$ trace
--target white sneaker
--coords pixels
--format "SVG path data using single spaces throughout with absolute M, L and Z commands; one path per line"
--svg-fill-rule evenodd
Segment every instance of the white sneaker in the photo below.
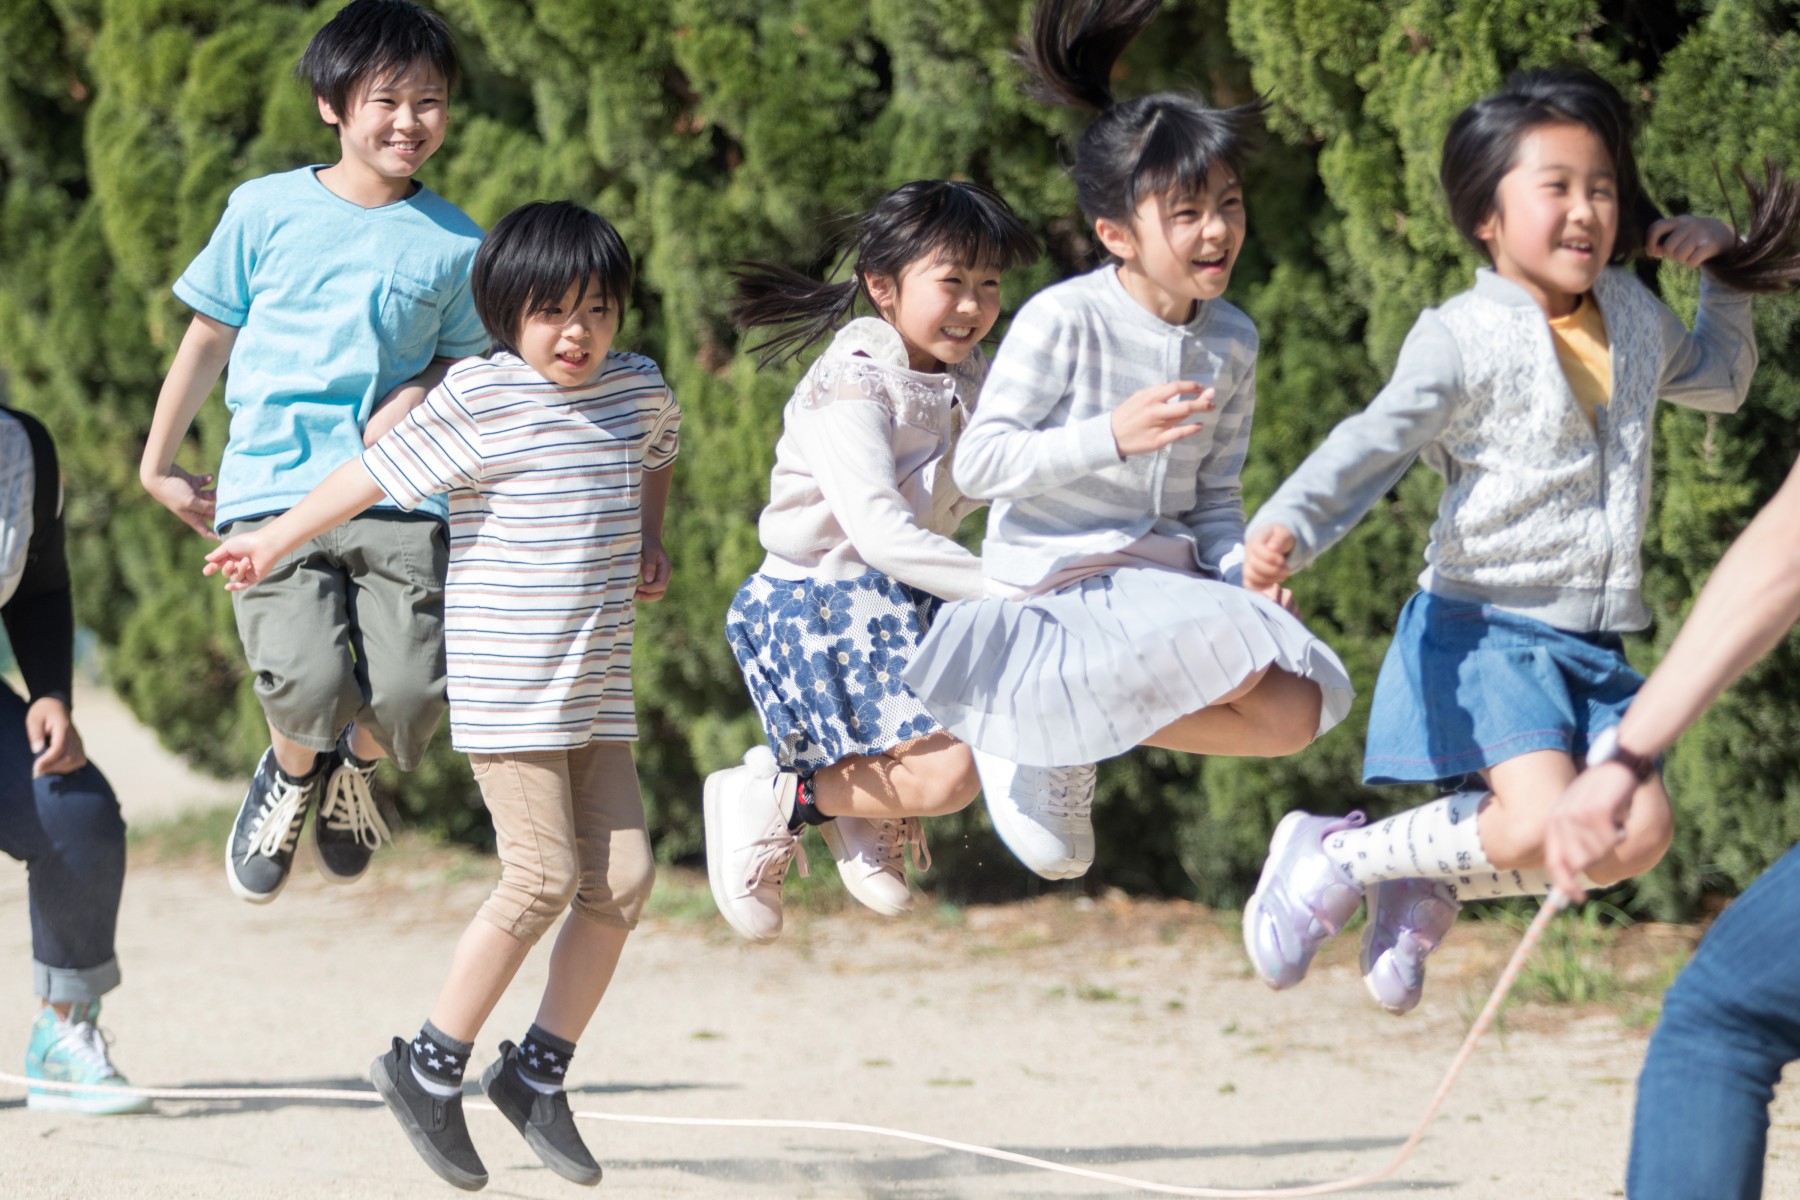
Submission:
M 780 936 L 783 921 L 781 889 L 788 867 L 797 857 L 801 876 L 810 873 L 799 835 L 788 830 L 798 782 L 796 774 L 779 770 L 772 753 L 761 745 L 746 753 L 743 765 L 712 773 L 705 781 L 703 807 L 709 883 L 717 908 L 734 930 L 748 940 L 767 943 Z
M 1027 767 L 971 747 L 987 809 L 996 832 L 1024 865 L 1041 876 L 1053 879 L 1075 878 L 1085 873 L 1092 864 L 1094 852 L 1091 811 L 1095 782 L 1095 766 Z
M 820 824 L 820 832 L 832 853 L 846 889 L 859 902 L 884 916 L 898 916 L 912 909 L 913 897 L 906 880 L 904 862 L 906 848 L 911 846 L 914 868 L 919 871 L 929 870 L 930 856 L 918 818 L 865 819 L 845 816 Z

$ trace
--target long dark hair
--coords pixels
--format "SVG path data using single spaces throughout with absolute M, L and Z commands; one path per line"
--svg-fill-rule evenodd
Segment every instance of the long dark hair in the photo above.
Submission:
M 1076 144 L 1073 173 L 1080 205 L 1087 219 L 1129 222 L 1146 196 L 1203 192 L 1211 169 L 1218 163 L 1238 173 L 1266 104 L 1260 99 L 1237 107 L 1219 110 L 1191 92 L 1161 92 L 1116 103 L 1111 92 L 1111 72 L 1127 46 L 1150 25 L 1162 7 L 1162 0 L 1039 0 L 1032 12 L 1030 33 L 1020 59 L 1030 74 L 1029 94 L 1045 102 L 1090 110 L 1099 114 Z
M 1036 238 L 1000 196 L 982 186 L 958 180 L 910 181 L 886 195 L 856 222 L 855 243 L 838 256 L 838 263 L 852 259 L 851 279 L 830 284 L 776 263 L 742 262 L 734 272 L 736 296 L 728 314 L 741 329 L 766 328 L 778 330 L 755 347 L 760 367 L 794 358 L 838 327 L 853 312 L 859 296 L 870 301 L 865 280 L 870 274 L 898 278 L 909 266 L 922 260 L 942 258 L 961 263 L 996 264 L 1002 271 L 1035 262 L 1040 252 Z
M 1630 110 L 1619 91 L 1601 77 L 1586 69 L 1527 70 L 1513 74 L 1502 90 L 1475 101 L 1455 117 L 1446 138 L 1439 174 L 1454 225 L 1473 248 L 1486 256 L 1487 250 L 1475 231 L 1495 209 L 1500 181 L 1514 167 L 1519 143 L 1531 130 L 1547 125 L 1573 123 L 1586 127 L 1599 139 L 1612 160 L 1620 217 L 1612 260 L 1623 263 L 1644 254 L 1646 230 L 1662 215 L 1645 194 L 1632 143 L 1634 130 Z M 1771 163 L 1765 163 L 1765 181 L 1759 186 L 1740 168 L 1737 173 L 1750 197 L 1749 219 L 1738 244 L 1707 261 L 1701 268 L 1721 283 L 1739 290 L 1768 293 L 1791 290 L 1800 280 L 1800 255 L 1792 245 L 1800 220 L 1800 190 Z

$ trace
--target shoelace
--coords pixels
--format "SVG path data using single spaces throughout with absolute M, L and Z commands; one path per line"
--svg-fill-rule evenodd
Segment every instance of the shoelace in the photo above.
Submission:
M 256 854 L 272 858 L 281 853 L 291 853 L 301 825 L 307 789 L 291 782 L 276 772 L 249 837 L 249 846 L 244 856 L 245 863 Z
M 370 784 L 376 767 L 360 768 L 345 762 L 340 770 L 334 771 L 316 819 L 325 823 L 333 832 L 350 834 L 371 853 L 392 837 L 379 812 Z
M 1049 796 L 1042 806 L 1051 814 L 1067 819 L 1083 819 L 1088 818 L 1091 808 L 1096 767 L 1091 765 L 1051 768 L 1049 774 Z
M 91 1021 L 65 1022 L 65 1030 L 54 1044 L 52 1050 L 59 1051 L 75 1064 L 88 1070 L 91 1076 L 104 1079 L 116 1077 L 119 1073 L 111 1062 L 109 1054 L 110 1036 Z
M 909 817 L 901 819 L 884 819 L 874 822 L 877 828 L 876 849 L 879 869 L 904 878 L 903 859 L 907 850 L 911 849 L 912 861 L 915 871 L 924 872 L 930 870 L 931 858 L 921 823 L 918 819 Z
M 745 886 L 747 891 L 753 891 L 771 881 L 776 888 L 781 886 L 789 863 L 797 860 L 799 875 L 809 877 L 809 863 L 799 835 L 784 830 L 779 833 L 760 838 L 750 844 L 760 849 L 751 860 Z

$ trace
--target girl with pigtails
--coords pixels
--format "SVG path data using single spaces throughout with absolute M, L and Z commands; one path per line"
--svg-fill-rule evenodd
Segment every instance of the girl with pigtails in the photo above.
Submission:
M 991 501 L 982 559 L 986 594 L 944 605 L 904 677 L 948 731 L 970 744 L 995 829 L 1028 867 L 1049 878 L 1078 877 L 1091 865 L 1093 763 L 1144 744 L 1200 754 L 1276 756 L 1297 752 L 1346 715 L 1352 690 L 1339 659 L 1299 621 L 1279 584 L 1255 592 L 1240 585 L 1245 520 L 1239 487 L 1254 407 L 1257 333 L 1248 316 L 1223 299 L 1246 229 L 1241 172 L 1260 103 L 1219 110 L 1191 93 L 1159 93 L 1115 102 L 1109 83 L 1119 54 L 1155 19 L 1161 0 L 1039 0 L 1024 57 L 1038 98 L 1097 113 L 1075 149 L 1073 171 L 1080 206 L 1111 258 L 1098 269 L 1045 289 L 1021 308 L 1002 343 L 958 452 L 953 474 L 962 492 Z
M 918 181 L 889 193 L 859 222 L 850 279 L 828 284 L 775 265 L 751 263 L 740 270 L 734 316 L 742 328 L 777 331 L 760 345 L 763 365 L 790 359 L 830 337 L 784 409 L 768 504 L 758 523 L 767 558 L 733 598 L 725 629 L 769 741 L 705 782 L 704 804 L 709 882 L 719 911 L 742 937 L 767 943 L 782 932 L 782 883 L 793 860 L 808 869 L 799 838 L 807 825 L 818 825 L 852 897 L 887 916 L 912 906 L 903 863 L 908 847 L 920 870 L 930 864 L 918 818 L 958 811 L 973 800 L 977 785 L 968 750 L 928 714 L 900 677 L 940 601 L 981 594 L 980 562 L 949 536 L 976 506 L 951 481 L 950 458 L 987 367 L 979 346 L 999 316 L 1001 274 L 1038 258 L 1037 242 L 1000 197 L 965 181 Z M 860 301 L 876 315 L 854 316 Z
M 1620 634 L 1647 625 L 1639 551 L 1648 513 L 1656 401 L 1727 414 L 1743 405 L 1757 361 L 1750 292 L 1789 289 L 1800 274 L 1792 246 L 1800 195 L 1772 171 L 1766 188 L 1751 187 L 1752 213 L 1743 239 L 1721 222 L 1685 216 L 1661 221 L 1643 198 L 1627 105 L 1610 83 L 1587 71 L 1526 71 L 1462 111 L 1448 131 L 1440 171 L 1453 223 L 1487 262 L 1470 289 L 1422 313 L 1403 346 L 1391 380 L 1364 412 L 1341 423 L 1255 516 L 1244 575 L 1252 586 L 1275 587 L 1340 539 L 1419 457 L 1446 480 L 1417 593 L 1405 604 L 1373 695 L 1363 773 L 1365 784 L 1435 783 L 1451 794 L 1365 827 L 1361 813 L 1340 817 L 1291 812 L 1279 824 L 1242 929 L 1255 971 L 1276 989 L 1299 983 L 1316 949 L 1368 901 L 1362 956 L 1365 987 L 1386 1010 L 1404 1014 L 1421 1000 L 1426 957 L 1452 928 L 1462 901 L 1547 892 L 1545 839 L 1550 807 L 1585 762 L 1622 762 L 1634 775 L 1634 798 L 1616 844 L 1586 866 L 1592 882 L 1611 884 L 1651 869 L 1669 847 L 1673 822 L 1656 761 L 1618 745 L 1616 727 L 1644 680 L 1627 664 Z M 1699 307 L 1692 332 L 1623 265 L 1643 253 L 1702 270 Z

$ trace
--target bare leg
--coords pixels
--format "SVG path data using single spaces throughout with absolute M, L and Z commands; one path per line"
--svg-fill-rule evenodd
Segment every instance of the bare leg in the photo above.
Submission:
M 1520 755 L 1482 773 L 1494 795 L 1478 816 L 1482 846 L 1490 862 L 1498 869 L 1541 869 L 1544 865 L 1544 837 L 1549 809 L 1578 772 L 1570 755 L 1552 749 Z M 1667 795 L 1659 776 L 1653 776 L 1636 791 L 1626 826 L 1626 836 L 1619 846 L 1587 872 L 1596 883 L 1609 884 L 1641 874 L 1658 864 L 1672 840 L 1673 824 Z
M 431 1023 L 442 1032 L 460 1041 L 474 1042 L 486 1020 L 527 955 L 531 945 L 478 917 L 469 925 L 456 946 L 449 971 L 430 1014 Z
M 604 924 L 572 912 L 564 922 L 553 949 L 547 986 L 534 1021 L 540 1028 L 572 1044 L 579 1041 L 608 987 L 630 931 L 624 927 Z
M 980 787 L 968 747 L 944 731 L 901 744 L 881 754 L 846 759 L 812 775 L 815 802 L 822 813 L 831 816 L 851 816 L 876 819 L 911 816 L 932 817 L 959 811 L 975 799 Z
M 1316 737 L 1322 703 L 1322 691 L 1316 683 L 1276 667 L 1269 667 L 1211 706 L 1179 718 L 1147 738 L 1143 744 L 1190 753 L 1244 757 L 1278 757 L 1300 751 Z
M 387 757 L 387 753 L 375 739 L 359 724 L 352 724 L 350 736 L 350 752 L 364 762 L 374 762 Z

